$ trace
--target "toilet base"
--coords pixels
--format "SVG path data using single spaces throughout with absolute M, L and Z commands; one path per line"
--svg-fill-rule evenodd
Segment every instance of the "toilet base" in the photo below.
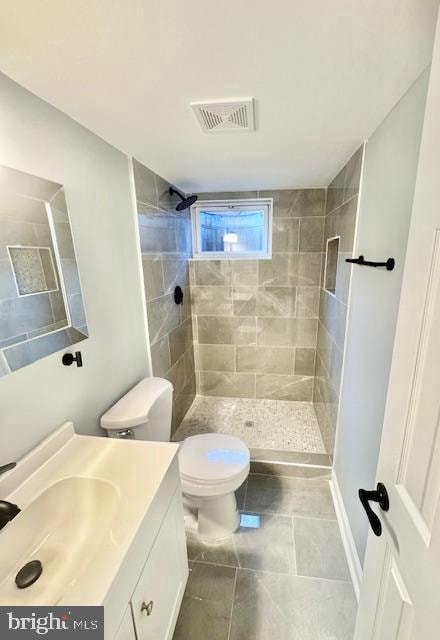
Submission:
M 235 492 L 212 497 L 200 496 L 193 496 L 183 493 L 183 501 L 185 513 L 185 525 L 188 530 L 196 533 L 198 537 L 207 542 L 214 542 L 219 541 L 228 537 L 237 530 L 240 524 L 240 514 L 238 510 L 235 494 Z

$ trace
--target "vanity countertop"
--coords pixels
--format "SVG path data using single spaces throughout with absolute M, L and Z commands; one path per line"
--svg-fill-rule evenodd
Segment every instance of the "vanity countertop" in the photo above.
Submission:
M 162 482 L 176 457 L 178 444 L 123 440 L 74 434 L 73 423 L 66 423 L 17 463 L 17 467 L 0 478 L 0 498 L 19 505 L 21 512 L 0 531 L 0 605 L 9 605 L 99 605 L 103 603 L 109 590 L 159 491 Z M 21 591 L 15 586 L 14 577 L 23 565 L 34 559 L 40 560 L 43 566 L 43 573 L 36 583 Z

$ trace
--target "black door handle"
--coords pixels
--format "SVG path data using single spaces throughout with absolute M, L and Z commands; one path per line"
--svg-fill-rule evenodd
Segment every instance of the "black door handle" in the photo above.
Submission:
M 363 489 L 359 489 L 359 496 L 361 503 L 365 510 L 372 529 L 376 536 L 380 536 L 382 532 L 382 527 L 380 519 L 372 509 L 369 502 L 377 502 L 383 511 L 389 511 L 389 497 L 386 488 L 382 483 L 378 483 L 375 491 L 368 491 Z

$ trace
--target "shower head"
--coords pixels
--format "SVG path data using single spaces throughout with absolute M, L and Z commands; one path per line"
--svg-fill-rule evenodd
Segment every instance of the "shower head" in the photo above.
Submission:
M 176 206 L 176 210 L 178 211 L 182 211 L 190 207 L 197 201 L 198 197 L 197 195 L 193 195 L 186 198 L 179 193 L 178 191 L 171 187 L 169 187 L 169 194 L 171 195 L 175 194 L 179 196 L 181 198 L 181 202 Z

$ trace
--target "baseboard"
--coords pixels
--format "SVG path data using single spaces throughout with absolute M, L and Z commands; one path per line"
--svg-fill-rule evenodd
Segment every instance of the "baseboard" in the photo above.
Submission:
M 357 551 L 347 514 L 345 508 L 337 479 L 333 470 L 332 478 L 330 482 L 330 486 L 333 500 L 346 556 L 353 585 L 357 600 L 359 601 L 359 597 L 363 574 L 362 568 Z

